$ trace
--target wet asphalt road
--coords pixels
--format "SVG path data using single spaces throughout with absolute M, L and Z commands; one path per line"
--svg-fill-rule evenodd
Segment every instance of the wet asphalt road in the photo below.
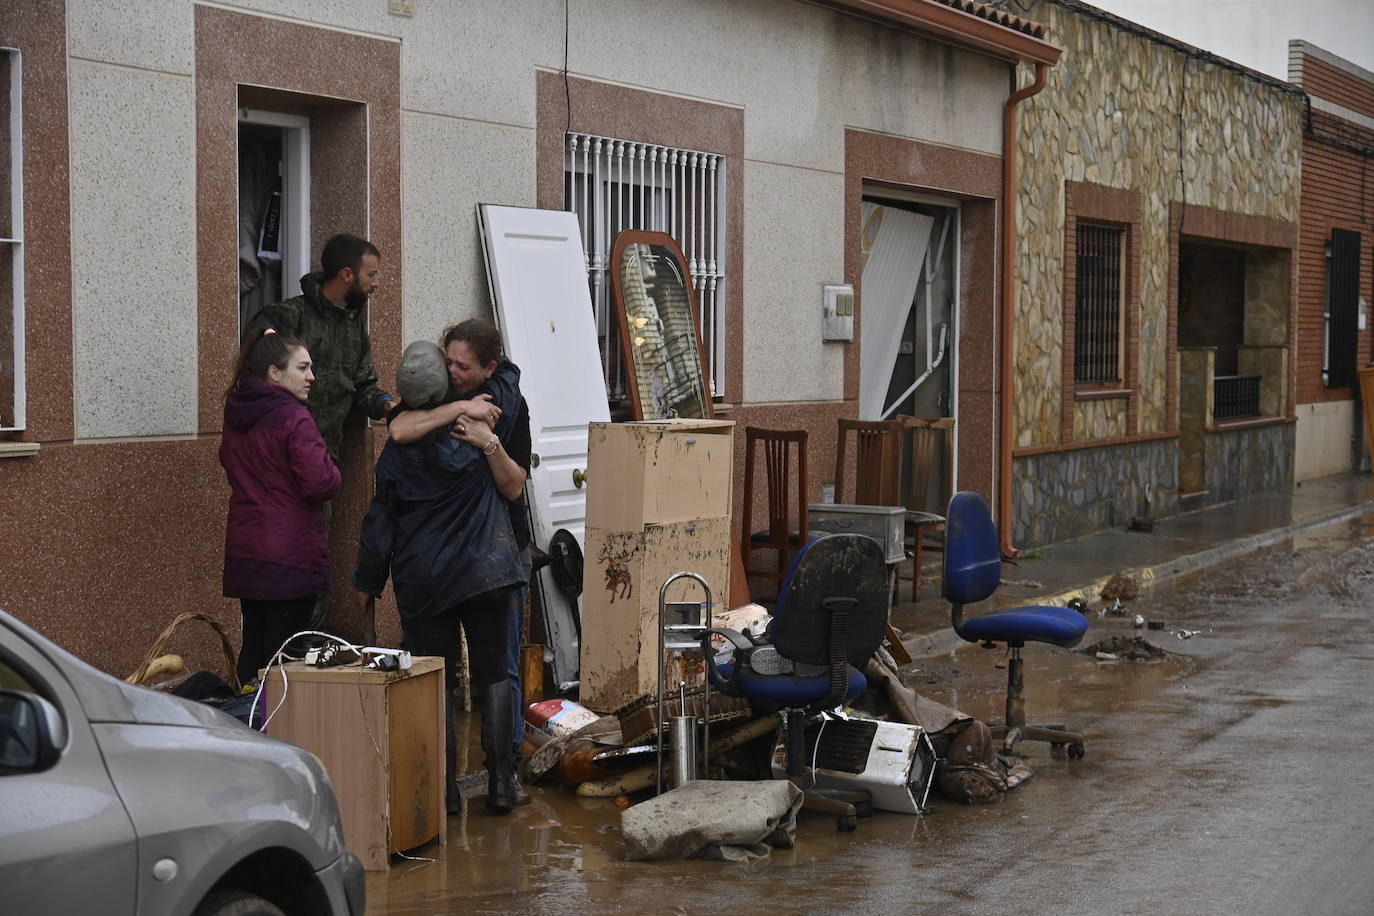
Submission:
M 499 820 L 479 812 L 450 820 L 449 846 L 420 849 L 435 862 L 404 862 L 368 877 L 369 913 L 701 913 L 726 908 L 735 913 L 1029 913 L 1374 914 L 1374 541 L 1367 520 L 1317 531 L 1295 543 L 1141 596 L 1130 609 L 1171 625 L 1147 636 L 1173 654 L 1161 662 L 1100 662 L 1087 655 L 1037 647 L 1026 650 L 1027 711 L 1031 719 L 1064 721 L 1086 733 L 1087 757 L 1073 762 L 1034 743 L 1025 750 L 1035 777 L 1000 804 L 970 808 L 934 796 L 935 814 L 925 818 L 882 813 L 861 821 L 855 834 L 837 834 L 832 819 L 803 813 L 796 847 L 749 866 L 696 862 L 624 863 L 618 813 L 609 800 L 583 800 L 556 788 L 535 787 L 533 805 Z M 1000 718 L 1003 653 L 970 647 L 951 656 L 917 661 L 911 680 L 926 695 L 982 717 Z M 1094 617 L 1085 645 L 1113 634 L 1136 636 L 1129 619 Z M 1177 639 L 1179 627 L 1203 631 L 1195 639 Z

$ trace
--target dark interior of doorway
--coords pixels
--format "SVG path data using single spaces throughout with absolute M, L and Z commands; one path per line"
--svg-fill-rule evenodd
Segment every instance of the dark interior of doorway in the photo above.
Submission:
M 282 263 L 281 259 L 283 142 L 281 129 L 270 126 L 242 123 L 239 127 L 238 165 L 239 181 L 239 309 L 240 327 L 244 327 L 261 308 L 282 298 Z
M 1181 240 L 1179 248 L 1178 346 L 1183 347 L 1215 347 L 1215 375 L 1232 377 L 1238 373 L 1238 348 L 1244 344 L 1246 253 L 1243 249 Z

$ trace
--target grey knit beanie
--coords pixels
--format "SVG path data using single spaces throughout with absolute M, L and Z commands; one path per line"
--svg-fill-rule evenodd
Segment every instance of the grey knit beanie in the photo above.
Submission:
M 449 379 L 443 352 L 436 343 L 420 339 L 407 346 L 396 374 L 396 387 L 403 401 L 412 408 L 427 408 L 435 406 L 442 402 L 448 391 Z

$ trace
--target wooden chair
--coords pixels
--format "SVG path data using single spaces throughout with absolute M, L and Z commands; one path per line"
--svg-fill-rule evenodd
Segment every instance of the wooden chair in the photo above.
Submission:
M 903 427 L 896 421 L 865 421 L 839 418 L 835 473 L 835 504 L 901 506 L 901 444 Z M 854 441 L 855 467 L 853 497 L 845 498 L 850 491 L 846 485 L 848 443 L 852 436 Z
M 929 418 L 898 416 L 895 421 L 900 424 L 905 455 L 904 468 L 907 517 L 907 533 L 909 552 L 912 557 L 911 598 L 913 602 L 918 598 L 924 538 L 943 529 L 945 505 L 953 493 L 954 447 L 955 419 L 951 417 Z M 938 489 L 933 484 L 937 462 L 939 466 Z M 935 549 L 943 549 L 938 543 L 931 543 Z
M 806 456 L 807 434 L 806 430 L 785 431 L 746 427 L 746 444 L 742 536 L 742 552 L 746 576 L 758 576 L 777 580 L 780 589 L 791 556 L 805 544 L 808 525 L 807 508 L 808 481 Z M 768 528 L 753 531 L 754 473 L 756 444 L 762 445 L 767 493 Z M 749 567 L 750 552 L 756 550 L 776 550 L 776 570 L 756 570 Z M 789 492 L 795 480 L 795 517 Z

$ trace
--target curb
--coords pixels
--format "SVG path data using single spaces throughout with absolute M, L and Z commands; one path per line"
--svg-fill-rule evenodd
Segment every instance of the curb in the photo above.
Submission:
M 1300 522 L 1237 539 L 1151 566 L 1120 570 L 1076 587 L 1027 599 L 1023 605 L 1064 606 L 1075 597 L 1089 603 L 1098 600 L 1101 590 L 1112 577 L 1123 573 L 1136 579 L 1144 590 L 1258 551 L 1306 532 L 1349 520 L 1374 510 L 1374 499 L 1331 511 Z M 913 659 L 945 654 L 966 643 L 950 628 L 928 633 L 911 635 L 903 639 L 903 644 Z

